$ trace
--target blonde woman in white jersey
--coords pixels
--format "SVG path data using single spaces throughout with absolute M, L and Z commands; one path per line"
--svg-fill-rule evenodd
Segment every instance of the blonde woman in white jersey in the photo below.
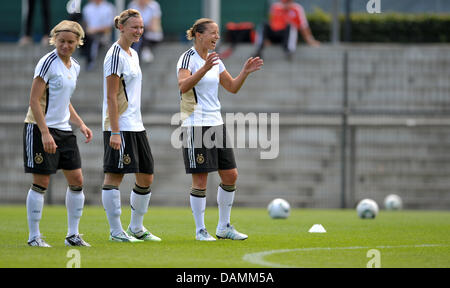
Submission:
M 91 246 L 81 238 L 78 229 L 79 222 L 82 215 L 85 197 L 83 191 L 83 179 L 81 167 L 81 160 L 76 139 L 69 122 L 77 126 L 86 138 L 86 143 L 90 142 L 92 133 L 79 116 L 70 102 L 71 97 L 75 89 L 80 67 L 77 61 L 71 56 L 77 47 L 83 45 L 84 31 L 78 23 L 66 20 L 61 22 L 52 29 L 50 36 L 50 44 L 56 46 L 54 50 L 42 57 L 35 68 L 34 78 L 31 89 L 29 109 L 25 121 L 23 140 L 24 154 L 24 167 L 26 173 L 33 173 L 33 183 L 28 193 L 26 202 L 29 231 L 29 238 L 28 242 L 29 246 L 50 247 L 41 237 L 39 226 L 44 204 L 44 195 L 49 185 L 50 175 L 56 173 L 58 169 L 62 169 L 68 184 L 65 203 L 67 208 L 68 232 L 65 241 L 66 246 Z
M 221 181 L 217 194 L 217 200 L 219 211 L 219 222 L 216 229 L 216 236 L 221 239 L 244 240 L 249 237 L 237 231 L 230 223 L 230 215 L 236 189 L 236 182 L 238 174 L 232 148 L 226 145 L 227 137 L 220 110 L 220 104 L 217 93 L 219 84 L 231 93 L 237 93 L 250 73 L 257 71 L 262 67 L 263 61 L 258 57 L 247 59 L 239 75 L 235 79 L 230 75 L 216 52 L 209 52 L 214 50 L 220 37 L 218 25 L 212 20 L 207 18 L 200 18 L 187 32 L 187 38 L 194 41 L 194 46 L 182 54 L 177 65 L 178 84 L 181 97 L 181 113 L 183 121 L 182 126 L 184 147 L 183 151 L 186 173 L 192 174 L 192 184 L 190 194 L 190 202 L 196 227 L 196 240 L 203 241 L 212 241 L 217 240 L 207 232 L 204 222 L 204 217 L 206 202 L 207 177 L 209 172 L 218 171 Z M 206 134 L 214 136 L 205 138 L 216 141 L 211 149 L 211 143 L 203 143 Z
M 120 39 L 114 43 L 105 56 L 104 65 L 103 133 L 104 139 L 104 169 L 105 175 L 102 193 L 102 202 L 105 209 L 110 226 L 110 241 L 123 242 L 161 241 L 161 239 L 149 232 L 143 225 L 143 219 L 148 209 L 151 193 L 150 186 L 153 180 L 153 158 L 140 112 L 142 77 L 138 55 L 135 50 L 131 48 L 132 43 L 138 42 L 143 32 L 143 21 L 139 11 L 130 8 L 114 18 L 115 26 L 120 32 Z M 135 173 L 135 185 L 130 194 L 131 218 L 127 231 L 123 230 L 120 222 L 121 208 L 119 187 L 125 173 Z

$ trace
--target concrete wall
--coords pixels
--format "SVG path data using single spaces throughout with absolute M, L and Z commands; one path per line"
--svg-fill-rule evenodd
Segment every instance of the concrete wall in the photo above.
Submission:
M 400 194 L 407 208 L 448 209 L 450 205 L 450 135 L 449 131 L 450 93 L 450 46 L 356 46 L 326 46 L 316 49 L 300 46 L 292 61 L 287 61 L 279 47 L 268 47 L 265 53 L 265 65 L 263 70 L 250 76 L 239 93 L 234 96 L 221 89 L 220 96 L 224 112 L 259 112 L 280 113 L 279 155 L 276 159 L 262 160 L 259 154 L 265 149 L 235 149 L 239 175 L 236 205 L 265 207 L 274 197 L 284 197 L 295 207 L 339 207 L 341 199 L 340 191 L 341 163 L 341 109 L 343 90 L 343 52 L 349 52 L 349 102 L 353 113 L 349 120 L 354 129 L 348 140 L 355 148 L 349 152 L 347 207 L 352 207 L 360 198 L 371 197 L 381 203 L 384 197 L 391 193 Z M 171 136 L 177 126 L 170 124 L 171 115 L 178 111 L 179 97 L 176 81 L 176 60 L 190 46 L 172 43 L 159 46 L 155 51 L 156 61 L 148 65 L 142 64 L 144 78 L 142 111 L 155 161 L 155 177 L 152 200 L 153 205 L 189 205 L 190 176 L 185 174 L 181 152 L 170 145 Z M 0 45 L 0 85 L 1 97 L 0 134 L 3 138 L 0 153 L 0 196 L 1 202 L 24 202 L 32 176 L 23 173 L 22 132 L 34 67 L 40 57 L 48 50 L 38 47 L 18 48 L 13 45 Z M 85 145 L 78 131 L 85 181 L 86 202 L 90 204 L 101 204 L 101 196 L 103 147 L 101 128 L 102 78 L 101 62 L 96 69 L 90 72 L 82 71 L 72 103 L 94 132 L 94 141 Z M 253 51 L 253 46 L 239 46 L 234 55 L 223 62 L 234 77 L 239 73 L 243 63 Z M 52 177 L 51 196 L 54 203 L 63 203 L 66 186 L 62 172 Z M 211 173 L 208 185 L 208 205 L 214 205 L 219 178 L 217 173 Z M 127 203 L 134 179 L 129 174 L 121 186 L 123 202 Z M 84 60 L 79 57 L 80 62 L 84 67 Z

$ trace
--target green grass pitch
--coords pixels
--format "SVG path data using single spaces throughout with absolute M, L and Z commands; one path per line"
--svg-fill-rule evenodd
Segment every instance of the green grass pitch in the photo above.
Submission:
M 102 207 L 86 206 L 80 224 L 80 233 L 84 234 L 84 239 L 93 246 L 78 248 L 81 267 L 173 267 L 184 268 L 207 267 L 221 268 L 276 267 L 348 267 L 365 268 L 369 262 L 375 259 L 369 250 L 374 249 L 379 252 L 377 260 L 382 267 L 450 267 L 450 212 L 438 211 L 402 211 L 390 212 L 381 210 L 375 220 L 363 220 L 358 218 L 355 210 L 329 210 L 293 209 L 289 218 L 282 220 L 272 220 L 265 209 L 233 208 L 232 215 L 232 222 L 238 230 L 249 235 L 246 241 L 219 240 L 207 243 L 194 241 L 194 222 L 189 208 L 151 207 L 145 218 L 145 227 L 164 240 L 159 243 L 113 243 L 108 241 L 109 230 L 105 213 Z M 50 248 L 27 247 L 28 229 L 26 219 L 26 208 L 22 206 L 0 206 L 0 267 L 66 267 L 71 258 L 68 252 L 72 247 L 64 247 L 64 240 L 66 229 L 66 211 L 64 206 L 45 206 L 40 227 L 46 241 L 54 247 Z M 206 228 L 214 235 L 217 222 L 217 208 L 206 207 Z M 322 224 L 328 233 L 319 234 L 307 233 L 312 224 Z M 123 206 L 121 220 L 125 230 L 129 222 L 130 209 Z

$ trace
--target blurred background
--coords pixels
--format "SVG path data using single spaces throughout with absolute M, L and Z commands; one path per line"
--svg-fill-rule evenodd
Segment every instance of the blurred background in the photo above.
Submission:
M 191 177 L 185 174 L 181 151 L 172 147 L 170 138 L 177 126 L 170 124 L 171 116 L 179 111 L 179 96 L 176 74 L 176 64 L 180 55 L 193 45 L 185 39 L 185 32 L 199 17 L 212 17 L 220 26 L 222 38 L 218 50 L 228 71 L 236 77 L 244 63 L 264 42 L 264 68 L 250 76 L 238 94 L 233 95 L 221 88 L 219 92 L 223 113 L 280 113 L 278 158 L 267 160 L 260 159 L 261 147 L 253 149 L 235 149 L 239 175 L 235 206 L 265 207 L 273 198 L 282 197 L 294 207 L 323 208 L 353 208 L 361 198 L 372 198 L 380 204 L 389 193 L 401 196 L 405 209 L 450 209 L 450 1 L 438 0 L 370 0 L 298 0 L 307 18 L 296 31 L 298 37 L 294 50 L 287 51 L 279 44 L 262 35 L 275 1 L 257 0 L 238 1 L 234 0 L 159 0 L 152 17 L 156 18 L 156 34 L 149 36 L 149 45 L 141 51 L 141 67 L 143 74 L 142 112 L 155 162 L 155 178 L 152 188 L 152 205 L 188 205 Z M 129 6 L 131 1 L 80 1 L 79 5 L 60 0 L 34 1 L 1 1 L 3 15 L 0 27 L 0 157 L 0 203 L 24 203 L 33 177 L 23 172 L 22 133 L 35 65 L 42 56 L 53 49 L 46 41 L 47 25 L 51 28 L 64 19 L 78 20 L 87 29 L 90 23 L 82 11 L 91 2 L 110 2 L 114 16 Z M 85 144 L 80 133 L 76 131 L 81 152 L 87 204 L 101 205 L 103 146 L 101 119 L 103 92 L 103 57 L 117 36 L 111 22 L 100 39 L 92 36 L 88 51 L 79 48 L 74 56 L 80 63 L 82 68 L 71 103 L 94 133 L 93 143 Z M 66 190 L 65 179 L 60 171 L 52 177 L 46 200 L 49 204 L 63 204 Z M 216 172 L 209 176 L 207 205 L 216 205 L 216 191 L 220 180 Z M 128 203 L 134 177 L 128 174 L 121 186 L 123 202 Z M 31 11 L 34 19 L 26 21 Z

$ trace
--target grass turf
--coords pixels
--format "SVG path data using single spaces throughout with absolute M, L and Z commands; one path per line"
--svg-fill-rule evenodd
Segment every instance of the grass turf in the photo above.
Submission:
M 271 220 L 265 209 L 233 208 L 232 215 L 232 222 L 238 230 L 249 235 L 248 239 L 244 241 L 221 240 L 207 243 L 194 240 L 194 222 L 189 208 L 150 207 L 143 224 L 153 233 L 164 240 L 159 243 L 113 243 L 108 241 L 109 228 L 104 210 L 100 207 L 86 206 L 80 224 L 80 233 L 84 234 L 83 238 L 93 246 L 77 248 L 80 253 L 81 267 L 206 267 L 227 268 L 266 267 L 264 263 L 273 267 L 353 267 L 364 268 L 372 258 L 366 256 L 369 249 L 377 249 L 380 253 L 380 267 L 450 267 L 450 212 L 438 211 L 381 211 L 375 220 L 363 220 L 358 218 L 354 210 L 327 210 L 293 209 L 289 218 L 284 220 Z M 40 227 L 41 232 L 52 248 L 27 247 L 28 229 L 26 218 L 26 210 L 24 206 L 0 206 L 0 267 L 59 267 L 64 268 L 71 257 L 67 257 L 67 253 L 72 247 L 64 247 L 64 240 L 66 229 L 66 211 L 64 206 L 45 206 Z M 213 236 L 217 222 L 217 208 L 206 207 L 206 226 Z M 265 251 L 272 251 L 259 259 L 266 262 L 249 262 L 244 259 L 244 255 Z M 310 227 L 319 223 L 324 226 L 328 233 L 318 234 L 307 233 Z M 130 218 L 130 209 L 123 206 L 121 220 L 125 230 Z

